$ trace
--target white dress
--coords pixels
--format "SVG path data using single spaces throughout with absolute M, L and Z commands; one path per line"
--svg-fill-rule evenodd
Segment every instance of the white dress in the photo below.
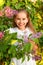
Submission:
M 19 59 L 13 58 L 11 60 L 11 61 L 10 65 L 32 65 L 36 65 L 36 63 L 34 59 L 32 59 L 32 55 L 30 53 L 30 58 L 28 62 L 27 58 L 27 56 L 23 62 L 22 63 L 22 58 L 18 60 Z M 10 33 L 12 33 L 17 32 L 17 36 L 18 38 L 22 38 L 22 36 L 26 35 L 27 37 L 32 33 L 29 28 L 27 28 L 24 30 L 23 31 L 19 29 L 16 27 L 14 28 L 10 28 L 9 31 L 10 29 Z M 12 63 L 13 63 L 14 64 L 12 64 Z

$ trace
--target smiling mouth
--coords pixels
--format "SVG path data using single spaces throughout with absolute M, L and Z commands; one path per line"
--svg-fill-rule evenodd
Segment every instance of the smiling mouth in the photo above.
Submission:
M 18 24 L 21 26 L 26 25 L 24 24 Z

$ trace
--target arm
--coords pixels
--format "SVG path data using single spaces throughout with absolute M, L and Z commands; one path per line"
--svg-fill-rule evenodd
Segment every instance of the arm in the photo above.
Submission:
M 38 46 L 33 40 L 29 39 L 29 41 L 33 46 L 33 52 L 34 50 L 36 55 L 37 54 Z

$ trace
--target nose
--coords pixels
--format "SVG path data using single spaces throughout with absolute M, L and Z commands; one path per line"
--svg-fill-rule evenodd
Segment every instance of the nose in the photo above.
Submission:
M 23 21 L 21 18 L 20 20 L 21 24 Z

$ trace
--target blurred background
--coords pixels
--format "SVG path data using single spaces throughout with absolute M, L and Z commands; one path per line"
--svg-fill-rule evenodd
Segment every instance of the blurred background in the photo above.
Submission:
M 3 32 L 5 30 L 11 27 L 13 27 L 12 23 L 13 23 L 13 15 L 16 14 L 18 9 L 23 8 L 26 9 L 29 13 L 30 14 L 30 18 L 32 23 L 32 22 L 35 29 L 37 32 L 43 32 L 43 0 L 0 0 L 0 32 Z M 42 59 L 41 60 L 38 60 L 36 61 L 37 65 L 43 65 L 43 36 L 39 39 L 39 43 L 40 43 L 40 50 L 38 51 L 37 54 L 42 56 Z M 2 58 L 3 55 L 2 55 L 2 53 L 0 53 L 0 60 Z M 8 65 L 5 61 L 5 64 L 2 64 L 2 65 Z M 40 59 L 40 57 L 38 57 Z M 0 33 L 1 34 L 1 33 Z M 1 40 L 0 40 L 1 41 Z M 37 40 L 36 41 L 37 41 Z M 2 47 L 3 48 L 3 47 Z M 0 49 L 1 49 L 1 48 Z M 41 51 L 40 50 L 41 50 Z M 40 51 L 40 52 L 39 52 Z M 2 55 L 2 56 L 1 56 Z M 37 58 L 37 57 L 36 57 Z M 12 64 L 13 65 L 13 64 Z

